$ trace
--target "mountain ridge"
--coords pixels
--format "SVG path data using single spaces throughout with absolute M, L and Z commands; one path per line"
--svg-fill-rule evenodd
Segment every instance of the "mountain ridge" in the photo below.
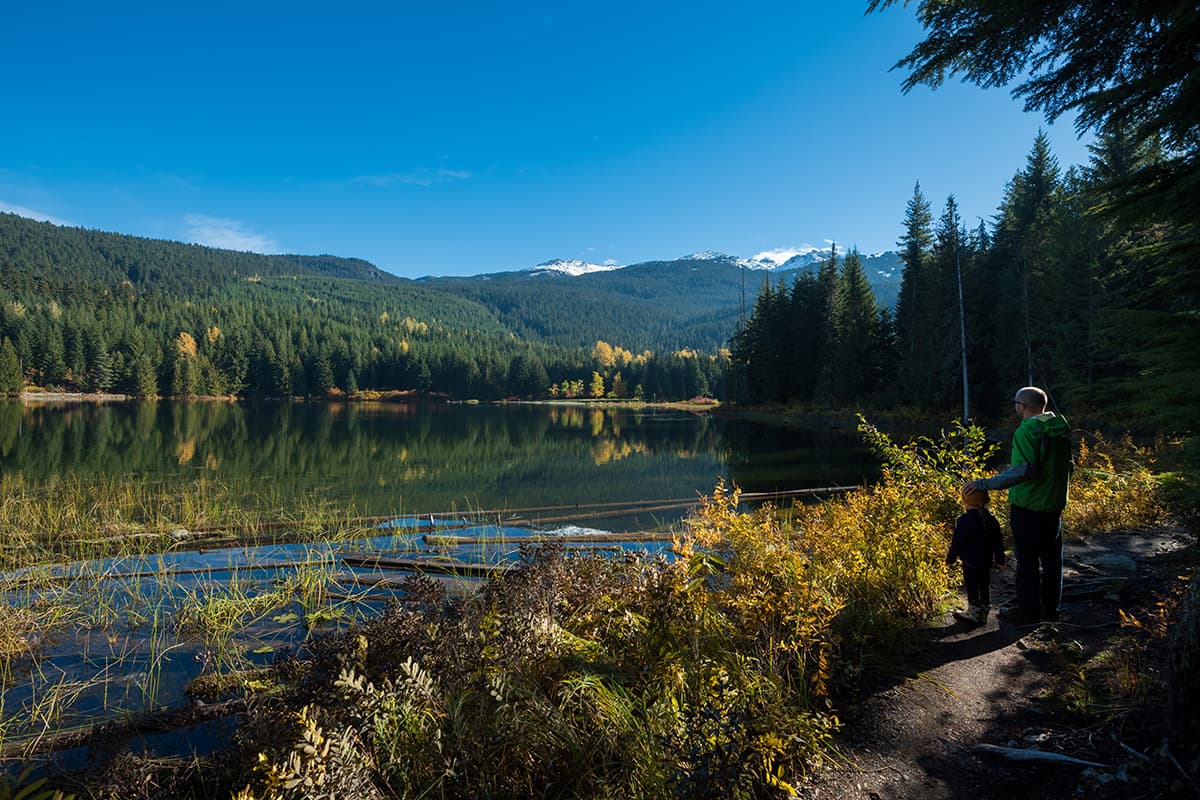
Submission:
M 248 281 L 269 280 L 280 289 L 297 281 L 289 296 L 311 283 L 314 302 L 330 291 L 353 298 L 359 305 L 423 319 L 479 331 L 503 329 L 522 339 L 571 348 L 589 348 L 599 339 L 636 351 L 717 350 L 726 346 L 744 310 L 748 312 L 763 280 L 788 281 L 800 270 L 812 269 L 829 250 L 773 251 L 772 255 L 789 254 L 782 262 L 758 256 L 749 259 L 712 252 L 695 253 L 688 257 L 623 265 L 597 265 L 577 260 L 552 259 L 529 269 L 469 276 L 401 278 L 361 259 L 327 255 L 266 255 L 56 225 L 0 212 L 0 271 L 8 294 L 37 299 L 59 299 L 81 295 L 100 296 L 119 292 L 124 284 L 139 294 L 174 296 L 185 302 L 211 301 Z M 890 251 L 863 260 L 880 305 L 893 306 L 899 286 L 899 257 Z M 349 281 L 346 293 L 332 289 L 336 285 L 313 281 Z

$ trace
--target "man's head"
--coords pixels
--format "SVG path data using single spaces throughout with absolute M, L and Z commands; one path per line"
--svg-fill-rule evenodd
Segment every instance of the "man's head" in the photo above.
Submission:
M 1016 392 L 1013 399 L 1014 407 L 1018 415 L 1023 418 L 1027 418 L 1039 415 L 1045 411 L 1048 401 L 1046 393 L 1038 387 L 1028 386 L 1020 389 Z

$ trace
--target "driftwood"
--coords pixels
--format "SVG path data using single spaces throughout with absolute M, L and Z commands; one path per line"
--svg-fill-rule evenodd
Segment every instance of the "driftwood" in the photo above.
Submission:
M 1013 761 L 1031 761 L 1074 766 L 1089 767 L 1099 769 L 1113 769 L 1112 765 L 1089 761 L 1051 752 L 1032 749 L 1012 748 L 986 744 L 973 745 L 970 751 L 1004 758 Z

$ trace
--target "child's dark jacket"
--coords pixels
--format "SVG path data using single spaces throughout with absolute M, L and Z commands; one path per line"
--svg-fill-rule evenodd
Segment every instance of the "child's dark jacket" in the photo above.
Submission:
M 960 559 L 965 567 L 985 567 L 992 563 L 1003 567 L 1005 558 L 1002 533 L 998 521 L 985 507 L 969 508 L 958 518 L 949 551 L 945 559 L 948 564 Z

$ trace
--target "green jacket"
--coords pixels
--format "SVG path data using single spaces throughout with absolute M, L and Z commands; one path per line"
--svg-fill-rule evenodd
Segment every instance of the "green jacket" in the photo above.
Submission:
M 1011 467 L 1002 474 L 981 482 L 986 489 L 1009 489 L 1009 504 L 1035 511 L 1061 512 L 1067 503 L 1069 480 L 1073 471 L 1070 438 L 1070 426 L 1064 417 L 1049 411 L 1023 420 L 1014 432 L 1012 442 Z

